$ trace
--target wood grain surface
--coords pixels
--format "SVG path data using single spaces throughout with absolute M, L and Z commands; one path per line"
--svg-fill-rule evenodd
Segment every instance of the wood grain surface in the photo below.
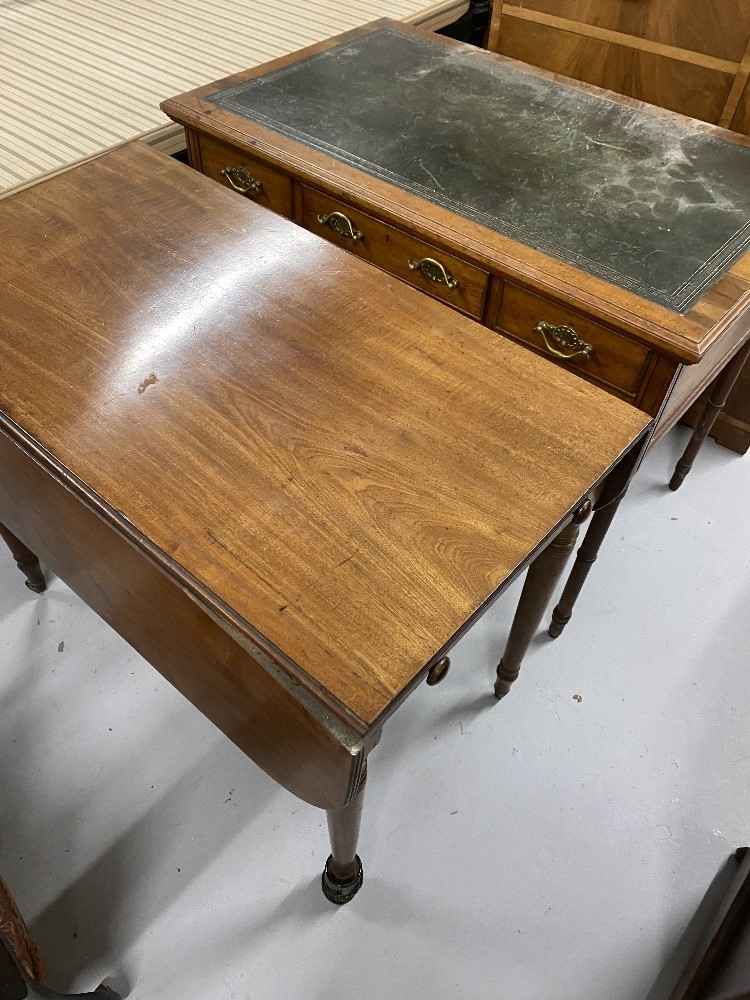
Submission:
M 683 316 L 602 279 L 588 275 L 567 264 L 383 180 L 212 103 L 207 99 L 216 92 L 281 68 L 380 27 L 397 27 L 392 21 L 382 19 L 322 43 L 167 100 L 160 106 L 170 117 L 203 136 L 214 137 L 290 173 L 299 192 L 305 184 L 433 245 L 437 250 L 453 254 L 492 274 L 485 302 L 490 304 L 500 293 L 499 283 L 506 278 L 617 328 L 679 363 L 696 364 L 713 343 L 721 338 L 724 327 L 738 311 L 750 309 L 750 283 L 740 260 Z M 462 50 L 477 60 L 503 63 L 533 78 L 550 80 L 640 112 L 745 146 L 750 145 L 750 140 L 713 125 L 684 118 L 682 115 L 627 97 L 440 36 L 431 36 L 433 43 Z M 420 35 L 418 30 L 398 24 L 399 31 Z M 487 304 L 483 321 L 492 322 Z
M 506 7 L 500 37 L 500 53 L 550 71 L 590 83 L 689 116 L 718 124 L 734 81 L 737 65 L 654 44 L 634 44 L 630 36 L 604 31 L 582 31 L 577 24 L 546 16 L 542 21 L 527 16 L 518 17 L 526 8 Z
M 623 33 L 631 45 L 647 40 L 732 61 L 739 61 L 743 54 L 745 42 L 750 35 L 750 9 L 744 0 L 722 0 L 718 3 L 696 5 L 688 0 L 576 0 L 504 0 L 503 14 L 514 13 L 514 9 L 539 12 L 577 22 L 582 30 L 595 27 Z
M 745 81 L 731 124 L 731 128 L 741 133 L 750 135 L 750 79 Z
M 437 653 L 559 523 L 647 425 L 645 415 L 290 223 L 140 144 L 132 144 L 0 202 L 2 319 L 0 404 L 6 424 L 23 428 L 76 479 L 234 615 L 249 635 L 278 651 L 278 662 L 311 690 L 330 698 L 343 714 L 373 724 Z
M 97 614 L 102 618 L 249 757 L 288 791 L 321 808 L 343 808 L 354 794 L 367 749 L 377 737 L 348 731 L 341 724 L 330 726 L 312 697 L 301 698 L 298 688 L 281 673 L 241 633 L 188 593 L 177 573 L 164 572 L 152 555 L 126 536 L 114 519 L 103 517 L 68 486 L 64 478 L 24 451 L 13 438 L 0 430 L 0 511 L 4 522 L 32 541 L 41 558 Z

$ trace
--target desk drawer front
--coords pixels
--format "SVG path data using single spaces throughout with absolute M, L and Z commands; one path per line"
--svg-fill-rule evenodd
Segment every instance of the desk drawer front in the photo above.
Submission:
M 368 215 L 311 188 L 303 187 L 303 224 L 305 228 L 341 246 L 425 292 L 476 318 L 482 318 L 485 295 L 489 277 L 488 273 L 444 251 L 417 239 Z
M 593 321 L 573 310 L 506 281 L 494 328 L 528 345 L 561 364 L 579 371 L 587 380 L 607 387 L 626 397 L 635 397 L 641 384 L 651 352 L 644 346 Z
M 213 179 L 281 215 L 292 219 L 292 183 L 289 177 L 239 149 L 205 136 L 199 136 L 202 172 Z

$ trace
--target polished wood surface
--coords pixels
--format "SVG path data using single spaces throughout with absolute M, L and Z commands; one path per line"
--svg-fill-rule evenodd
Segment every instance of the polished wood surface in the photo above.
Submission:
M 108 517 L 145 540 L 200 601 L 355 729 L 365 732 L 380 720 L 453 637 L 550 535 L 646 426 L 645 416 L 300 229 L 136 143 L 0 203 L 4 315 L 2 407 L 6 435 L 19 426 L 71 477 L 102 499 Z M 0 520 L 27 543 L 37 545 L 31 492 L 10 520 L 0 503 Z
M 750 136 L 750 6 L 742 0 L 696 5 L 686 0 L 645 0 L 635 3 L 630 0 L 508 0 L 494 4 L 487 47 L 529 63 L 708 121 Z M 720 444 L 744 454 L 750 445 L 750 364 L 710 432 Z M 696 403 L 696 387 L 709 385 L 715 374 L 707 363 L 700 372 L 683 377 L 662 420 L 661 433 L 689 406 L 685 421 L 694 426 L 706 407 L 707 393 Z
M 542 22 L 526 17 L 511 16 L 505 13 L 499 52 L 515 59 L 541 65 L 547 70 L 614 90 L 618 82 L 626 80 L 621 92 L 633 98 L 662 106 L 676 112 L 718 124 L 732 88 L 736 70 L 734 64 L 721 68 L 703 65 L 704 60 L 687 61 L 674 57 L 673 49 L 658 53 L 641 46 L 624 45 L 620 38 L 607 32 L 603 38 L 592 33 L 582 34 L 555 18 L 545 18 Z M 526 9 L 510 7 L 510 11 L 521 13 Z
M 346 726 L 327 726 L 314 701 L 305 699 L 272 658 L 202 590 L 182 572 L 167 553 L 160 552 L 116 512 L 83 489 L 73 490 L 69 472 L 25 439 L 0 430 L 0 511 L 14 531 L 32 541 L 40 557 L 70 588 L 271 777 L 300 798 L 324 809 L 344 808 L 354 792 L 367 750 L 377 736 L 365 740 Z
M 382 21 L 252 70 L 234 76 L 164 102 L 163 110 L 186 126 L 192 148 L 218 139 L 238 151 L 245 151 L 287 173 L 294 185 L 295 220 L 320 232 L 316 213 L 304 213 L 303 202 L 312 190 L 355 220 L 378 219 L 386 234 L 378 237 L 381 253 L 371 256 L 352 240 L 328 231 L 325 237 L 403 278 L 394 256 L 388 252 L 385 236 L 397 232 L 399 241 L 418 240 L 432 248 L 435 259 L 445 259 L 448 271 L 459 260 L 475 279 L 465 281 L 463 295 L 477 295 L 483 288 L 483 274 L 490 275 L 479 316 L 479 298 L 459 300 L 459 292 L 410 276 L 415 285 L 537 352 L 557 365 L 576 371 L 582 378 L 628 400 L 659 420 L 654 440 L 669 431 L 750 333 L 750 277 L 746 257 L 740 260 L 683 316 L 512 240 L 389 183 L 212 104 L 207 98 L 219 90 L 274 70 L 391 21 Z M 564 360 L 550 354 L 535 329 L 552 315 L 554 323 L 571 325 L 596 348 L 591 360 Z M 667 111 L 578 82 L 565 80 L 570 86 L 669 121 L 675 120 L 745 146 L 750 141 L 707 124 L 687 121 Z M 553 74 L 464 46 L 478 60 L 502 61 L 534 78 L 562 80 Z M 450 39 L 437 39 L 440 44 L 456 46 Z
M 540 296 L 510 282 L 505 282 L 502 298 L 494 323 L 494 329 L 527 345 L 541 354 L 548 355 L 546 345 L 538 330 L 529 323 L 529 316 L 539 317 L 539 321 L 557 325 L 566 324 L 572 326 L 580 338 L 593 348 L 592 355 L 575 357 L 566 362 L 566 367 L 584 373 L 587 379 L 629 400 L 635 400 L 648 374 L 652 354 L 644 344 L 593 321 L 582 314 L 545 297 Z
M 744 85 L 741 90 L 736 108 L 729 127 L 737 132 L 750 135 L 750 77 L 747 75 L 750 70 L 750 65 L 743 76 Z
M 507 0 L 498 4 L 506 14 L 513 8 L 553 15 L 574 22 L 583 31 L 587 26 L 610 30 L 630 36 L 630 44 L 636 44 L 636 40 L 645 40 L 726 60 L 739 61 L 744 53 L 745 41 L 750 34 L 750 10 L 744 0 L 724 0 L 695 7 L 683 0 L 563 0 Z
M 523 569 L 533 562 L 536 581 L 546 548 L 563 533 L 586 496 L 604 495 L 630 475 L 647 439 L 651 421 L 637 410 L 545 362 L 291 223 L 140 144 L 132 143 L 0 203 L 3 338 L 0 344 L 0 523 L 15 552 L 35 553 L 264 770 L 298 797 L 327 810 L 332 849 L 322 877 L 323 891 L 332 902 L 347 903 L 363 883 L 362 865 L 356 852 L 368 755 L 380 737 L 383 720 L 422 679 L 436 682 L 447 668 L 446 649 Z M 516 633 L 537 625 L 522 606 Z
M 750 38 L 750 8 L 740 0 L 696 6 L 688 0 L 606 0 L 597 3 L 592 0 L 508 0 L 495 4 L 487 46 L 493 51 L 696 118 L 726 126 L 732 121 L 746 69 L 745 59 Z
M 384 224 L 377 219 L 309 187 L 303 185 L 300 223 L 306 228 L 338 245 L 344 245 L 349 251 L 452 306 L 478 319 L 482 318 L 489 279 L 487 271 L 477 267 L 431 244 L 418 240 L 399 229 Z M 456 285 L 437 284 L 417 268 L 410 267 L 410 262 L 426 259 L 435 260 L 442 266 L 449 281 Z M 334 214 L 343 215 L 361 236 L 355 240 L 341 234 L 321 220 L 330 219 Z
M 291 179 L 282 172 L 275 170 L 266 163 L 246 153 L 241 154 L 227 144 L 205 139 L 200 142 L 199 153 L 201 171 L 213 179 L 236 191 L 258 204 L 288 218 L 292 218 L 293 208 Z M 247 176 L 243 173 L 232 173 L 238 170 L 246 172 Z M 249 190 L 243 191 L 244 186 Z

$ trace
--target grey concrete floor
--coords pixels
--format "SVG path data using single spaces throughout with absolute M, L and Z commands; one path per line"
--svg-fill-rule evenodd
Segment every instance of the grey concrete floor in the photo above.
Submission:
M 135 1000 L 350 1000 L 488 998 L 495 1000 L 659 1000 L 656 981 L 707 888 L 735 847 L 750 841 L 750 728 L 750 519 L 750 463 L 708 442 L 682 491 L 673 495 L 664 486 L 687 433 L 678 429 L 652 451 L 632 487 L 568 630 L 555 644 L 540 636 L 511 695 L 498 705 L 487 696 L 517 596 L 515 586 L 456 648 L 450 675 L 439 688 L 421 687 L 387 725 L 371 763 L 361 848 L 367 881 L 349 906 L 334 909 L 320 894 L 319 875 L 328 850 L 324 815 L 274 785 L 55 578 L 40 598 L 28 593 L 9 558 L 0 551 L 0 871 L 15 893 L 49 968 L 48 984 L 60 990 L 92 988 L 104 978 Z

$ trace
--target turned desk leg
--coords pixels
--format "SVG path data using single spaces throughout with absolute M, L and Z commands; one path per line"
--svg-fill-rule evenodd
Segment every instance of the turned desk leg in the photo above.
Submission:
M 335 904 L 345 904 L 355 896 L 363 884 L 363 870 L 361 861 L 356 852 L 360 828 L 365 785 L 367 773 L 365 768 L 357 791 L 351 802 L 344 809 L 327 811 L 328 825 L 332 852 L 326 863 L 322 877 L 322 888 L 326 897 Z
M 578 509 L 571 520 L 536 558 L 529 567 L 504 653 L 497 669 L 497 677 L 494 688 L 495 696 L 499 699 L 505 696 L 518 676 L 522 662 L 578 537 L 579 527 L 591 512 L 591 503 L 588 499 Z
M 624 495 L 596 511 L 582 543 L 558 604 L 554 609 L 548 633 L 551 638 L 558 638 L 571 618 L 574 606 L 593 564 L 597 558 L 600 548 Z
M 690 471 L 694 461 L 705 439 L 710 432 L 743 368 L 745 362 L 750 354 L 750 340 L 725 367 L 713 384 L 710 396 L 702 415 L 682 456 L 678 461 L 669 484 L 670 490 L 677 491 Z
M 35 554 L 28 549 L 21 541 L 0 523 L 0 535 L 10 550 L 18 567 L 26 577 L 26 586 L 31 590 L 37 593 L 43 592 L 46 588 L 46 582 L 40 567 L 39 561 Z

